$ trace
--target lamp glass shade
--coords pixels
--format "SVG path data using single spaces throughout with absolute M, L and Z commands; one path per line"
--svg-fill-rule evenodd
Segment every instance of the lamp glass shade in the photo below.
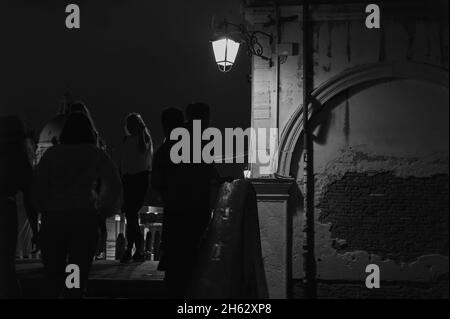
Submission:
M 213 49 L 216 62 L 218 66 L 221 71 L 226 72 L 230 70 L 233 65 L 237 55 L 240 44 L 239 42 L 236 42 L 231 39 L 227 38 L 223 38 L 212 42 Z

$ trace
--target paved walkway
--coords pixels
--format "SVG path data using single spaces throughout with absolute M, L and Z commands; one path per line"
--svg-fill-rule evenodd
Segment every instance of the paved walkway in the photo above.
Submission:
M 164 298 L 165 293 L 163 283 L 164 273 L 157 270 L 157 262 L 152 261 L 148 261 L 140 263 L 134 263 L 122 264 L 118 261 L 95 261 L 90 274 L 88 286 L 88 297 L 95 297 L 118 298 Z M 38 260 L 18 260 L 16 264 L 16 270 L 25 296 L 31 298 L 36 298 L 41 295 L 40 290 L 42 288 L 44 276 L 42 263 Z

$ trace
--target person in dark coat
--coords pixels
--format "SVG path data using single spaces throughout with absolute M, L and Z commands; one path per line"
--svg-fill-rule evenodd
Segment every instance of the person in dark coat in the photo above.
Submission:
M 0 117 L 0 298 L 15 298 L 19 297 L 19 288 L 16 276 L 15 267 L 15 259 L 18 231 L 16 196 L 19 191 L 23 192 L 24 204 L 33 234 L 32 242 L 36 243 L 38 233 L 37 218 L 37 214 L 31 203 L 32 166 L 27 153 L 25 142 L 26 138 L 24 126 L 22 122 L 18 117 L 12 116 Z
M 170 150 L 177 141 L 170 140 L 170 134 L 173 129 L 181 126 L 182 113 L 174 109 L 169 109 L 162 113 L 162 123 L 166 138 L 164 143 L 155 154 L 153 170 L 152 187 L 160 192 L 164 205 L 164 215 L 162 241 L 161 269 L 165 269 L 165 279 L 171 298 L 184 298 L 189 297 L 189 292 L 192 282 L 198 250 L 201 240 L 210 219 L 211 209 L 210 195 L 212 182 L 220 179 L 214 164 L 203 163 L 192 163 L 192 153 L 190 163 L 173 163 L 170 157 Z M 190 133 L 192 146 L 194 137 L 192 133 L 194 120 L 201 120 L 203 130 L 209 126 L 209 105 L 202 103 L 189 104 L 186 110 L 187 121 L 184 126 Z
M 40 239 L 42 255 L 47 279 L 47 296 L 53 298 L 62 296 L 67 297 L 84 297 L 88 276 L 97 245 L 98 230 L 97 217 L 107 218 L 117 213 L 121 207 L 122 188 L 119 172 L 111 158 L 96 145 L 96 138 L 92 124 L 88 117 L 80 112 L 70 113 L 66 121 L 60 137 L 61 143 L 48 149 L 44 154 L 37 167 L 35 178 L 33 182 L 33 198 L 36 207 L 42 214 L 42 223 Z M 69 289 L 65 285 L 66 267 L 69 263 L 79 266 L 80 276 L 80 286 L 75 289 Z

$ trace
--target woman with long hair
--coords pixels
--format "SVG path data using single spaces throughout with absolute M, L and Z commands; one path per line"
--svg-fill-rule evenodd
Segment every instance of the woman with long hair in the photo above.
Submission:
M 143 237 L 140 230 L 139 224 L 138 213 L 145 201 L 149 185 L 149 180 L 152 166 L 153 146 L 151 136 L 140 114 L 136 113 L 131 113 L 126 117 L 125 130 L 126 135 L 124 139 L 122 154 L 121 169 L 124 192 L 124 204 L 123 208 L 127 222 L 126 234 L 127 242 L 127 248 L 120 262 L 128 262 L 133 258 L 134 261 L 143 261 L 144 259 L 142 248 L 143 248 Z M 135 253 L 132 255 L 133 246 L 135 246 Z
M 87 281 L 90 268 L 97 245 L 98 230 L 97 221 L 99 214 L 103 219 L 113 215 L 120 210 L 122 190 L 120 178 L 118 170 L 109 156 L 96 145 L 96 136 L 91 122 L 87 116 L 80 112 L 70 113 L 66 121 L 60 137 L 61 144 L 52 147 L 45 152 L 37 167 L 35 179 L 33 185 L 33 197 L 37 207 L 42 214 L 40 241 L 43 260 L 48 280 L 48 297 L 60 297 L 64 291 L 66 297 L 82 297 L 85 291 Z M 73 264 L 78 266 L 80 277 L 80 288 L 65 290 L 66 265 Z
M 32 179 L 32 167 L 27 154 L 26 145 L 26 137 L 24 125 L 18 117 L 12 116 L 2 116 L 0 119 L 0 299 L 5 298 L 15 298 L 19 297 L 19 288 L 15 271 L 15 259 L 18 231 L 18 218 L 16 200 L 16 195 L 21 191 L 23 194 L 24 204 L 33 234 L 34 239 L 36 239 L 37 233 L 37 215 L 31 204 L 30 196 Z
M 106 146 L 104 141 L 100 135 L 96 127 L 95 123 L 91 114 L 84 102 L 80 101 L 76 101 L 71 105 L 70 109 L 70 113 L 75 113 L 79 112 L 82 113 L 87 116 L 91 123 L 95 137 L 96 141 L 96 145 L 100 148 L 104 150 L 106 150 Z

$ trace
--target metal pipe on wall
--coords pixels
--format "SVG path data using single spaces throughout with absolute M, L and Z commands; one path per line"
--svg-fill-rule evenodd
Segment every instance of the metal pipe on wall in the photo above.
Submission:
M 313 157 L 313 148 L 309 125 L 308 114 L 308 106 L 310 102 L 310 94 L 312 87 L 312 79 L 310 70 L 312 59 L 310 47 L 309 4 L 308 0 L 302 0 L 302 37 L 303 43 L 302 47 L 303 85 L 303 147 L 304 175 L 303 179 L 304 193 L 303 191 L 304 201 L 303 205 L 304 211 L 303 230 L 304 236 L 303 251 L 304 286 L 306 298 L 316 298 L 316 265 L 314 249 L 315 244 L 314 223 L 314 180 Z

